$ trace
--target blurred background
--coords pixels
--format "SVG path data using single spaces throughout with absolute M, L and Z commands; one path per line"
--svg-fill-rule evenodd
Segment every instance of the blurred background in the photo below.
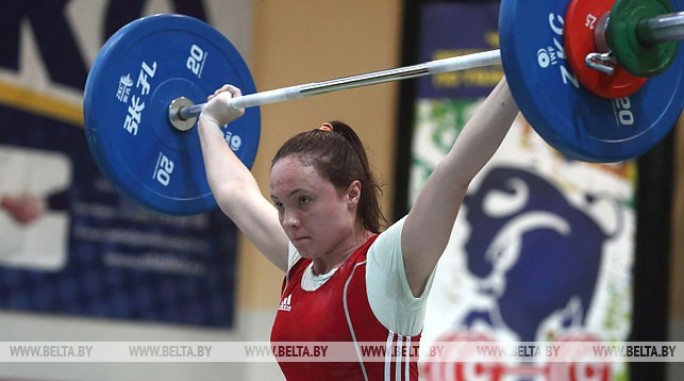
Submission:
M 244 57 L 259 91 L 324 80 L 498 48 L 499 1 L 406 1 L 130 0 L 1 0 L 0 11 L 0 192 L 0 342 L 266 342 L 278 303 L 283 274 L 260 255 L 227 218 L 217 211 L 189 217 L 171 217 L 148 212 L 120 195 L 98 169 L 85 140 L 82 107 L 84 82 L 101 46 L 121 26 L 142 16 L 160 13 L 183 13 L 204 20 L 225 35 Z M 497 154 L 473 183 L 436 276 L 423 335 L 423 344 L 447 339 L 513 342 L 584 340 L 588 341 L 684 341 L 684 250 L 680 239 L 684 221 L 683 176 L 684 140 L 676 127 L 656 148 L 637 159 L 612 164 L 593 164 L 572 160 L 547 145 L 520 116 Z M 277 148 L 291 135 L 339 119 L 353 126 L 366 145 L 374 170 L 384 185 L 383 208 L 391 222 L 403 216 L 437 162 L 445 155 L 469 116 L 504 74 L 500 65 L 328 94 L 261 107 L 261 142 L 252 170 L 267 196 L 270 161 Z M 0 380 L 282 380 L 277 364 L 270 362 L 238 363 L 22 363 L 0 362 Z M 677 380 L 684 376 L 684 366 L 663 362 L 586 364 L 580 360 L 558 368 L 548 364 L 508 364 L 503 375 L 486 365 L 476 377 L 466 362 L 422 364 L 423 380 L 642 380 Z M 503 244 L 504 250 L 492 254 L 490 244 Z

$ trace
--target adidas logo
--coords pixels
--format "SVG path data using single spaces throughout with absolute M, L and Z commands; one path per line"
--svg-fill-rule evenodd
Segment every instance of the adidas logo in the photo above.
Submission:
M 290 294 L 281 301 L 279 306 L 278 309 L 279 310 L 288 312 L 292 310 L 291 301 L 292 295 Z

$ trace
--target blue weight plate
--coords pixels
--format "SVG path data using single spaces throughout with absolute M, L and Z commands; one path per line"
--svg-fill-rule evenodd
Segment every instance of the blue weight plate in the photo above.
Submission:
M 147 209 L 166 214 L 181 215 L 192 215 L 212 210 L 217 206 L 207 182 L 196 126 L 185 133 L 174 129 L 168 119 L 168 108 L 172 100 L 184 96 L 196 104 L 206 102 L 207 96 L 226 82 L 240 87 L 245 94 L 255 93 L 255 86 L 248 68 L 240 54 L 225 37 L 208 24 L 188 16 L 174 15 L 157 15 L 139 19 L 128 24 L 115 33 L 102 47 L 88 75 L 83 100 L 85 130 L 90 149 L 100 169 L 121 193 Z M 222 128 L 227 142 L 247 167 L 251 167 L 255 158 L 260 136 L 260 114 L 258 108 L 249 108 L 243 117 Z
M 598 97 L 579 85 L 565 58 L 563 44 L 563 33 L 573 33 L 563 30 L 565 13 L 570 1 L 566 0 L 532 1 L 502 0 L 499 21 L 502 61 L 510 88 L 523 114 L 542 138 L 555 148 L 574 159 L 595 162 L 614 162 L 636 157 L 656 145 L 674 126 L 684 106 L 684 49 L 680 49 L 674 64 L 663 74 L 649 79 L 646 85 L 629 97 L 614 100 Z M 676 10 L 682 9 L 682 0 L 672 2 Z

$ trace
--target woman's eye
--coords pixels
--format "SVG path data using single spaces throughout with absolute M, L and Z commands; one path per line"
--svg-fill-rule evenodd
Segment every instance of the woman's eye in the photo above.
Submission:
M 299 200 L 299 205 L 304 205 L 308 204 L 311 200 L 309 197 L 300 197 Z
M 274 206 L 279 210 L 282 210 L 283 209 L 283 205 L 282 202 L 274 202 Z

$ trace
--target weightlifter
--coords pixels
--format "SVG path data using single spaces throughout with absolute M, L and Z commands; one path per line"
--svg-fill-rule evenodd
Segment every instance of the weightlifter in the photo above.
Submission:
M 370 168 L 364 146 L 353 129 L 340 121 L 325 122 L 318 128 L 300 133 L 287 141 L 273 157 L 270 177 L 270 200 L 264 197 L 251 173 L 226 144 L 220 127 L 240 117 L 245 110 L 229 108 L 226 103 L 232 98 L 241 96 L 240 89 L 227 84 L 210 96 L 199 117 L 199 133 L 207 176 L 211 190 L 221 209 L 273 264 L 285 272 L 280 304 L 271 333 L 272 342 L 380 342 L 418 348 L 422 329 L 426 304 L 437 262 L 447 246 L 457 214 L 470 182 L 497 150 L 519 110 L 504 79 L 496 87 L 468 122 L 449 153 L 433 172 L 408 215 L 384 229 L 386 221 L 380 209 L 380 189 Z M 417 356 L 389 356 L 385 362 L 368 361 L 356 350 L 358 362 L 302 362 L 278 361 L 287 380 L 325 379 L 330 380 L 418 380 Z

